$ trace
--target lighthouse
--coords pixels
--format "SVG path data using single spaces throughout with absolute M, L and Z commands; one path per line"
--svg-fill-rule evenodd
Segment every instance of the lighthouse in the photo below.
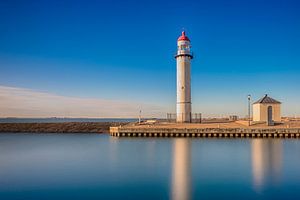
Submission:
M 191 59 L 193 59 L 193 56 L 191 52 L 191 47 L 189 38 L 186 36 L 184 31 L 183 31 L 181 36 L 178 38 L 177 43 L 177 53 L 175 57 L 176 58 L 177 68 L 177 94 L 176 117 L 176 121 L 179 123 L 191 123 L 191 72 L 190 67 Z

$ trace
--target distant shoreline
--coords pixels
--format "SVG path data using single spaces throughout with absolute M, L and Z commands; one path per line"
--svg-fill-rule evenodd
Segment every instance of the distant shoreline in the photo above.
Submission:
M 0 123 L 0 133 L 108 133 L 109 131 L 109 127 L 114 126 L 118 126 L 127 124 L 129 122 L 60 122 L 56 123 Z
M 55 117 L 35 118 L 29 118 L 9 117 L 3 117 L 1 118 L 0 119 L 0 123 L 54 123 L 73 122 L 135 122 L 139 120 L 136 118 L 75 118 L 59 117 Z

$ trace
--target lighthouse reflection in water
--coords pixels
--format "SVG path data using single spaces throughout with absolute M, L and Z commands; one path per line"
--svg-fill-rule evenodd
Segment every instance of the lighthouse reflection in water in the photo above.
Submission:
M 246 142 L 250 142 L 250 146 L 251 170 L 253 187 L 254 191 L 258 193 L 262 192 L 266 187 L 275 186 L 280 184 L 280 179 L 282 167 L 282 140 L 272 139 L 253 139 Z M 171 192 L 171 196 L 173 200 L 181 200 L 183 199 L 188 200 L 193 199 L 192 188 L 195 190 L 202 188 L 194 188 L 192 183 L 197 183 L 197 180 L 193 180 L 192 175 L 192 158 L 191 154 L 192 142 L 190 139 L 182 138 L 178 138 L 173 140 L 172 163 Z M 207 165 L 204 162 L 203 165 Z M 245 171 L 246 174 L 249 173 Z
M 191 191 L 191 158 L 191 148 L 189 139 L 182 138 L 178 138 L 174 140 L 173 147 L 173 155 L 172 176 L 172 199 L 175 200 L 180 200 L 184 199 L 188 200 L 190 199 Z

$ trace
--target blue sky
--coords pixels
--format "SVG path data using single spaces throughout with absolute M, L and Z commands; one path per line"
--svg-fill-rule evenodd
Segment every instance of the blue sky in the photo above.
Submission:
M 260 0 L 188 1 L 129 1 L 100 0 L 96 1 L 2 1 L 0 3 L 0 86 L 47 93 L 62 97 L 84 98 L 123 102 L 135 102 L 137 111 L 146 104 L 162 109 L 160 113 L 152 112 L 150 107 L 145 113 L 149 115 L 162 115 L 167 112 L 175 112 L 176 94 L 176 64 L 173 56 L 176 51 L 176 41 L 184 27 L 191 41 L 195 57 L 192 63 L 192 93 L 193 111 L 202 112 L 204 116 L 218 116 L 231 114 L 246 115 L 247 105 L 246 97 L 249 92 L 255 100 L 267 93 L 271 96 L 283 102 L 283 114 L 288 115 L 300 115 L 300 96 L 299 92 L 300 78 L 300 24 L 299 1 L 283 0 L 264 1 Z M 131 111 L 135 107 L 130 105 Z M 128 110 L 124 109 L 124 115 Z

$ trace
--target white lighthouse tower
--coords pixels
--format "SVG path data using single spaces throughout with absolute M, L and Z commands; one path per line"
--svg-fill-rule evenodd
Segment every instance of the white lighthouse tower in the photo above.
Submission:
M 181 35 L 178 39 L 177 44 L 177 53 L 175 57 L 176 58 L 177 66 L 177 114 L 176 121 L 180 123 L 190 123 L 191 121 L 191 78 L 190 63 L 192 58 L 193 60 L 193 56 L 190 49 L 191 47 L 189 38 L 186 36 L 184 30 Z

